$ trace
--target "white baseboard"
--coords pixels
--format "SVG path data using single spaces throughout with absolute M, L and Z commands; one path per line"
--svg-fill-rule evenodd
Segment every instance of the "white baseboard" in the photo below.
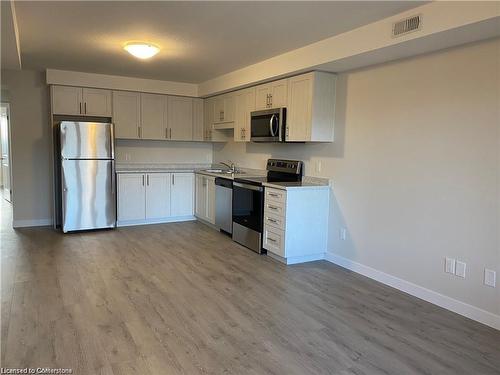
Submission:
M 163 219 L 155 220 L 141 220 L 121 221 L 117 221 L 117 227 L 132 226 L 144 225 L 153 224 L 158 224 L 178 222 L 189 221 L 193 221 L 197 219 L 194 216 L 190 215 L 188 216 L 184 216 L 167 218 Z
M 49 226 L 53 224 L 53 220 L 51 219 L 38 219 L 34 220 L 13 220 L 12 224 L 14 228 L 30 227 L 45 226 Z
M 291 265 L 296 264 L 303 263 L 325 259 L 325 254 L 323 253 L 299 256 L 291 257 L 284 258 L 269 251 L 268 250 L 267 255 L 268 256 L 278 261 L 287 265 Z
M 496 329 L 500 331 L 500 316 L 460 301 L 423 287 L 362 264 L 332 253 L 328 251 L 325 256 L 325 260 L 375 280 L 399 290 L 446 309 Z

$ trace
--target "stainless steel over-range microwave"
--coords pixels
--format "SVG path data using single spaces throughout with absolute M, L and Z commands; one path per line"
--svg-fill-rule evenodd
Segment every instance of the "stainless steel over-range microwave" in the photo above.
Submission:
M 251 112 L 251 141 L 256 142 L 285 142 L 286 116 L 286 108 L 275 108 L 273 109 L 263 110 Z

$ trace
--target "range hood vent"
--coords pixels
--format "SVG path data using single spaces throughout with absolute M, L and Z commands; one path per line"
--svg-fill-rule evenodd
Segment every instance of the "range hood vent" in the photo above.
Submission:
M 392 37 L 398 37 L 413 32 L 420 30 L 422 26 L 422 18 L 421 14 L 416 16 L 413 16 L 394 23 L 392 29 Z

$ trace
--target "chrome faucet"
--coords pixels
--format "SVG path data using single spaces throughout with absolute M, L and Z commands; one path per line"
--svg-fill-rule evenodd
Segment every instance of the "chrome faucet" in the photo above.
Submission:
M 227 167 L 228 167 L 232 174 L 233 173 L 237 172 L 236 166 L 234 162 L 229 161 L 230 163 L 230 164 L 223 162 L 219 162 L 219 164 L 221 164 Z

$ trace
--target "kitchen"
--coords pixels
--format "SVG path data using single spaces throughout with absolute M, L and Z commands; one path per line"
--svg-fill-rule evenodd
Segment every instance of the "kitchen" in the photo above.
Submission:
M 236 241 L 259 253 L 266 251 L 286 263 L 324 259 L 327 248 L 329 180 L 304 176 L 302 161 L 269 160 L 267 164 L 267 182 L 255 181 L 255 177 L 266 175 L 264 170 L 244 171 L 228 165 L 225 170 L 185 165 L 153 165 L 144 169 L 136 165 L 114 164 L 114 139 L 130 139 L 176 141 L 212 141 L 212 137 L 240 142 L 332 142 L 334 126 L 335 75 L 321 72 L 313 72 L 204 100 L 161 95 L 54 85 L 50 86 L 54 128 L 56 192 L 55 209 L 57 216 L 54 226 L 64 232 L 143 224 L 172 222 L 199 219 L 220 229 L 215 213 L 220 211 L 226 200 L 216 200 L 216 179 L 229 178 L 235 182 L 230 206 L 222 220 L 232 222 L 225 229 Z M 113 204 L 104 203 L 101 199 L 89 200 L 88 194 L 81 192 L 96 186 L 95 196 L 102 191 L 111 191 L 107 199 Z M 310 222 L 315 230 L 300 233 L 300 219 Z M 99 178 L 90 171 L 102 169 L 110 173 Z M 102 167 L 87 159 L 103 157 Z M 71 122 L 69 116 L 79 116 L 79 122 Z M 99 144 L 103 145 L 102 155 L 95 147 Z M 248 215 L 240 219 L 241 212 L 249 210 Z M 300 201 L 307 201 L 309 206 L 304 208 Z M 311 198 L 321 195 L 313 204 Z M 95 122 L 84 122 L 88 118 L 93 118 Z M 259 186 L 258 191 L 249 185 Z M 80 159 L 78 164 L 74 163 L 76 157 Z M 275 192 L 284 189 L 287 193 Z M 83 209 L 92 201 L 93 205 Z M 303 118 L 310 119 L 305 124 Z
M 455 373 L 494 373 L 500 364 L 497 350 L 500 294 L 495 280 L 498 269 L 498 123 L 498 7 L 496 3 L 344 2 L 297 3 L 176 3 L 2 2 L 2 38 L 6 37 L 8 24 L 19 41 L 9 68 L 2 58 L 2 102 L 9 102 L 12 131 L 12 203 L 2 201 L 2 352 L 2 366 L 72 368 L 75 373 L 321 373 L 330 369 L 345 373 Z M 112 36 L 103 26 L 113 13 Z M 67 33 L 44 27 L 57 21 Z M 156 31 L 135 28 L 138 23 L 155 25 Z M 255 30 L 250 20 L 260 18 L 263 29 Z M 1 48 L 17 45 L 15 36 Z M 54 59 L 55 44 L 62 55 Z M 315 15 L 304 18 L 306 9 Z M 132 25 L 126 32 L 119 25 Z

